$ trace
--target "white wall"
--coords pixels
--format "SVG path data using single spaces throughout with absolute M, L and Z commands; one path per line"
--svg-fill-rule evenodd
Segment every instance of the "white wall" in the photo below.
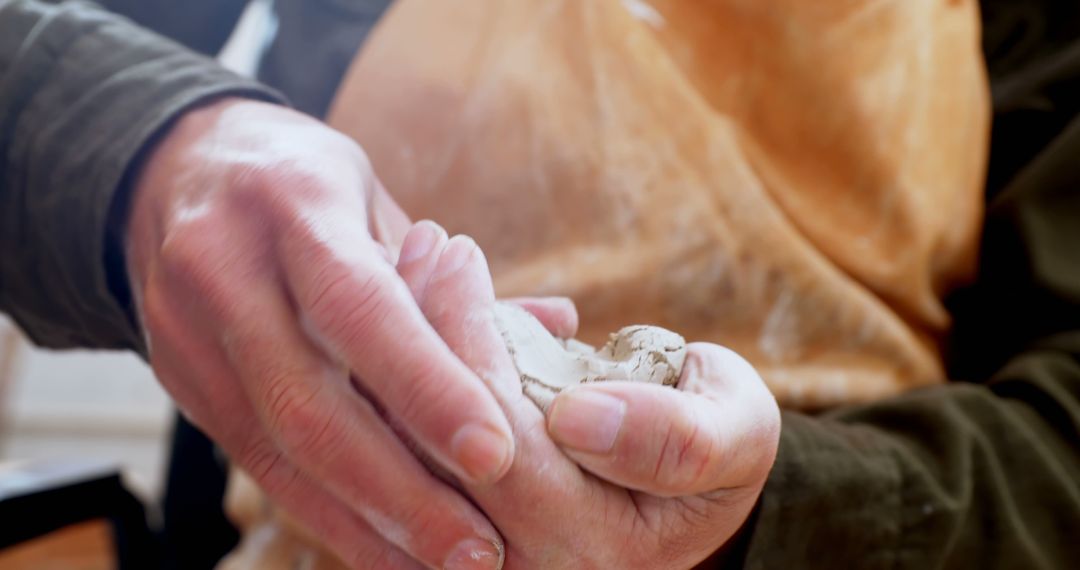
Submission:
M 123 468 L 130 486 L 146 498 L 156 497 L 161 487 L 166 456 L 165 442 L 172 415 L 170 401 L 145 364 L 131 354 L 81 351 L 55 352 L 34 348 L 23 342 L 18 351 L 13 385 L 9 387 L 0 442 L 0 460 L 69 458 L 82 457 L 108 460 Z

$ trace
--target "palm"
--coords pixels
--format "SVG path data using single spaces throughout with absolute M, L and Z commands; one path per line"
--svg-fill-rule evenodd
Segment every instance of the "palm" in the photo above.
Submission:
M 691 567 L 719 548 L 742 525 L 760 490 L 760 484 L 722 488 L 723 481 L 708 489 L 713 492 L 676 496 L 679 477 L 664 477 L 661 472 L 700 471 L 717 458 L 694 452 L 662 451 L 659 455 L 643 452 L 640 457 L 625 456 L 600 462 L 563 449 L 551 439 L 542 412 L 522 392 L 516 371 L 493 320 L 494 290 L 481 252 L 473 246 L 470 258 L 457 273 L 432 281 L 431 272 L 443 248 L 440 244 L 430 257 L 398 266 L 425 315 L 454 352 L 489 385 L 510 419 L 518 450 L 509 473 L 494 486 L 465 486 L 471 496 L 501 532 L 507 544 L 507 568 L 613 567 Z M 654 473 L 654 483 L 637 486 L 673 497 L 667 498 L 621 486 L 635 481 L 634 472 Z M 684 377 L 681 389 L 701 392 L 707 379 Z M 657 386 L 619 386 L 648 395 L 651 390 L 671 390 Z M 691 345 L 691 354 L 700 353 L 703 345 Z M 665 465 L 688 460 L 691 465 Z

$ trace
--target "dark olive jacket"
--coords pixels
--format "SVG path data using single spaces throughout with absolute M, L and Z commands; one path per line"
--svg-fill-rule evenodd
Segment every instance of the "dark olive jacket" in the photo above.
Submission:
M 956 324 L 947 349 L 951 383 L 869 405 L 841 409 L 817 416 L 784 412 L 779 455 L 758 508 L 736 541 L 710 564 L 754 568 L 978 568 L 983 569 L 1080 568 L 1080 4 L 1074 0 L 983 0 L 984 44 L 993 87 L 994 129 L 986 195 L 988 207 L 977 281 L 948 299 Z M 321 115 L 349 60 L 389 0 L 278 0 L 279 30 L 259 72 L 264 84 L 234 76 L 188 49 L 89 4 L 0 0 L 0 310 L 11 315 L 34 341 L 45 346 L 142 349 L 141 335 L 129 313 L 121 246 L 128 176 L 156 135 L 187 108 L 226 93 L 279 101 L 276 86 L 305 111 Z M 220 47 L 244 4 L 242 0 L 191 1 L 119 0 L 105 4 L 196 50 L 211 54 Z

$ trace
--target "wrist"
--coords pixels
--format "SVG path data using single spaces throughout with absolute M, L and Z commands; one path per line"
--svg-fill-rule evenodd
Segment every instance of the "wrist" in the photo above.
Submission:
M 228 108 L 239 103 L 253 103 L 259 100 L 231 95 L 216 95 L 196 100 L 163 122 L 159 128 L 148 136 L 130 162 L 115 192 L 106 218 L 105 267 L 109 291 L 125 311 L 130 323 L 140 332 L 141 328 L 133 292 L 136 288 L 132 280 L 136 273 L 132 271 L 132 260 L 138 253 L 132 250 L 135 244 L 146 239 L 138 230 L 149 225 L 136 220 L 152 215 L 152 201 L 148 197 L 155 189 L 167 187 L 160 182 L 167 177 L 154 173 L 159 168 L 167 168 L 168 154 L 193 138 L 194 134 L 207 128 Z M 145 353 L 145 347 L 140 347 L 140 352 Z

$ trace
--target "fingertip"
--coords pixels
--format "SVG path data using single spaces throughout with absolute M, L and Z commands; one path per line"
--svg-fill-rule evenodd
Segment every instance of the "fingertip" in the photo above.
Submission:
M 463 235 L 455 235 L 449 239 L 442 251 L 432 275 L 432 280 L 439 280 L 448 278 L 454 275 L 464 268 L 480 251 L 476 243 L 471 237 Z
M 508 472 L 513 462 L 515 447 L 514 440 L 506 430 L 483 424 L 471 424 L 463 427 L 451 438 L 450 445 L 451 456 L 458 466 L 461 473 L 466 481 L 475 485 L 488 485 L 498 481 Z
M 446 232 L 437 224 L 429 220 L 422 220 L 412 226 L 406 235 L 397 264 L 400 267 L 414 262 L 421 258 L 429 256 L 440 242 L 446 239 Z
M 396 268 L 398 273 L 405 282 L 417 303 L 421 303 L 426 294 L 428 284 L 431 279 L 434 268 L 449 238 L 445 230 L 435 223 L 425 220 L 414 225 L 406 237 Z

